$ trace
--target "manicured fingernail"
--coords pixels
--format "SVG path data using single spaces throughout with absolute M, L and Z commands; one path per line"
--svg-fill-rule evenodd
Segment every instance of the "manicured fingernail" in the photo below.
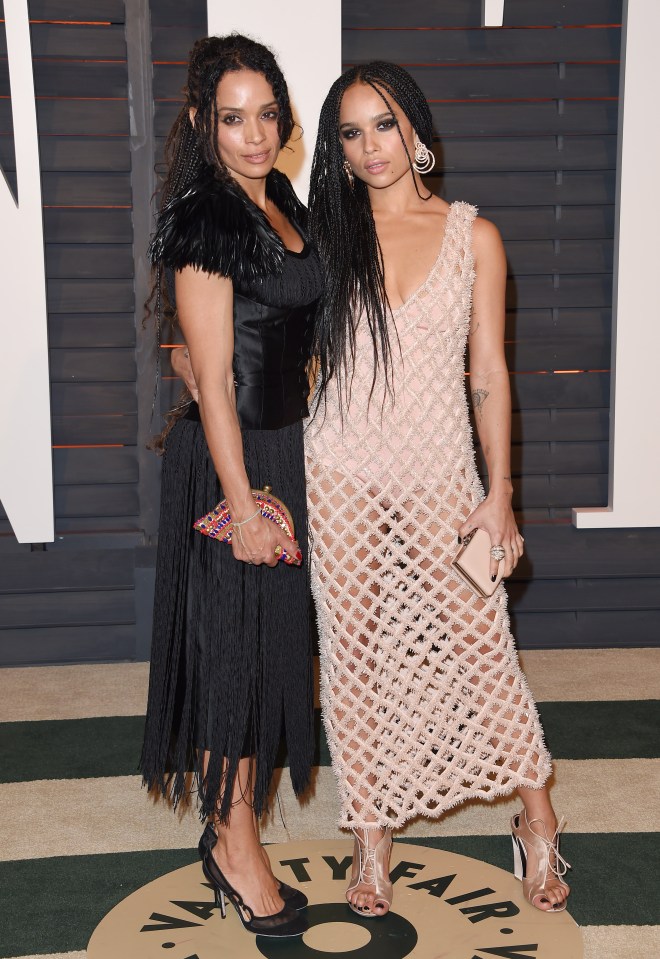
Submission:
M 491 576 L 491 581 L 494 582 L 496 581 L 496 574 L 495 574 Z
M 462 544 L 462 538 L 459 534 L 457 538 L 458 539 L 458 543 L 459 545 Z

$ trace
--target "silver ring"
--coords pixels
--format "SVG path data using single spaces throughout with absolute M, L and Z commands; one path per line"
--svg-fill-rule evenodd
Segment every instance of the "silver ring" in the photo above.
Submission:
M 497 545 L 490 548 L 490 555 L 494 560 L 498 561 L 502 561 L 505 557 L 505 548 L 501 545 Z

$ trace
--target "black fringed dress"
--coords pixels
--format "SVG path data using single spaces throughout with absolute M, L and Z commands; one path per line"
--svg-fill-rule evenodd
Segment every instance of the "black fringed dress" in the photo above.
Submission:
M 224 498 L 205 439 L 197 405 L 193 403 L 168 435 L 164 454 L 151 664 L 145 735 L 140 767 L 146 784 L 178 801 L 188 790 L 187 773 L 193 769 L 203 818 L 217 812 L 226 821 L 230 811 L 231 789 L 240 757 L 256 755 L 254 806 L 257 816 L 264 810 L 280 740 L 285 736 L 293 789 L 300 794 L 308 783 L 314 749 L 312 663 L 308 602 L 307 529 L 302 422 L 307 413 L 307 365 L 316 304 L 323 282 L 318 257 L 306 242 L 301 254 L 287 252 L 262 213 L 233 181 L 219 181 L 207 170 L 183 195 L 170 202 L 161 213 L 151 251 L 154 261 L 178 270 L 187 264 L 232 278 L 234 290 L 234 372 L 246 470 L 253 489 L 268 485 L 290 508 L 304 559 L 301 569 L 280 563 L 274 568 L 235 561 L 231 548 L 193 531 L 193 521 Z M 274 170 L 267 179 L 267 193 L 304 238 L 305 214 L 286 177 Z M 211 751 L 205 778 L 201 767 L 203 750 Z M 217 798 L 222 788 L 223 802 L 216 810 Z

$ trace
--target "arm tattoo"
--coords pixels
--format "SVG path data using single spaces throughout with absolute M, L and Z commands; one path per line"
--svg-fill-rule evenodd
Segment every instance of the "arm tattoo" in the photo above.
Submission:
M 483 406 L 489 394 L 489 391 L 482 389 L 475 389 L 472 393 L 472 398 L 474 413 L 479 416 L 483 411 Z

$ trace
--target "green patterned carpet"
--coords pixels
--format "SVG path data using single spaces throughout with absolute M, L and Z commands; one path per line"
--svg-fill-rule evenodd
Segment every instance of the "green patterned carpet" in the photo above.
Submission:
M 0 842 L 0 957 L 53 956 L 80 959 L 95 925 L 118 901 L 156 876 L 193 861 L 200 825 L 193 810 L 176 817 L 163 803 L 154 803 L 140 786 L 135 770 L 140 747 L 147 674 L 144 664 L 10 669 L 0 672 Z M 660 900 L 657 877 L 660 872 L 660 742 L 660 650 L 528 651 L 523 661 L 538 703 L 556 768 L 553 802 L 568 820 L 562 851 L 572 864 L 570 912 L 583 929 L 586 959 L 654 959 L 660 955 Z M 436 822 L 417 822 L 403 833 L 405 839 L 451 850 L 511 869 L 508 819 L 519 803 L 507 800 L 466 805 Z M 284 768 L 271 818 L 264 825 L 265 841 L 337 838 L 334 782 L 319 722 L 318 766 L 312 792 L 302 807 L 294 800 Z

